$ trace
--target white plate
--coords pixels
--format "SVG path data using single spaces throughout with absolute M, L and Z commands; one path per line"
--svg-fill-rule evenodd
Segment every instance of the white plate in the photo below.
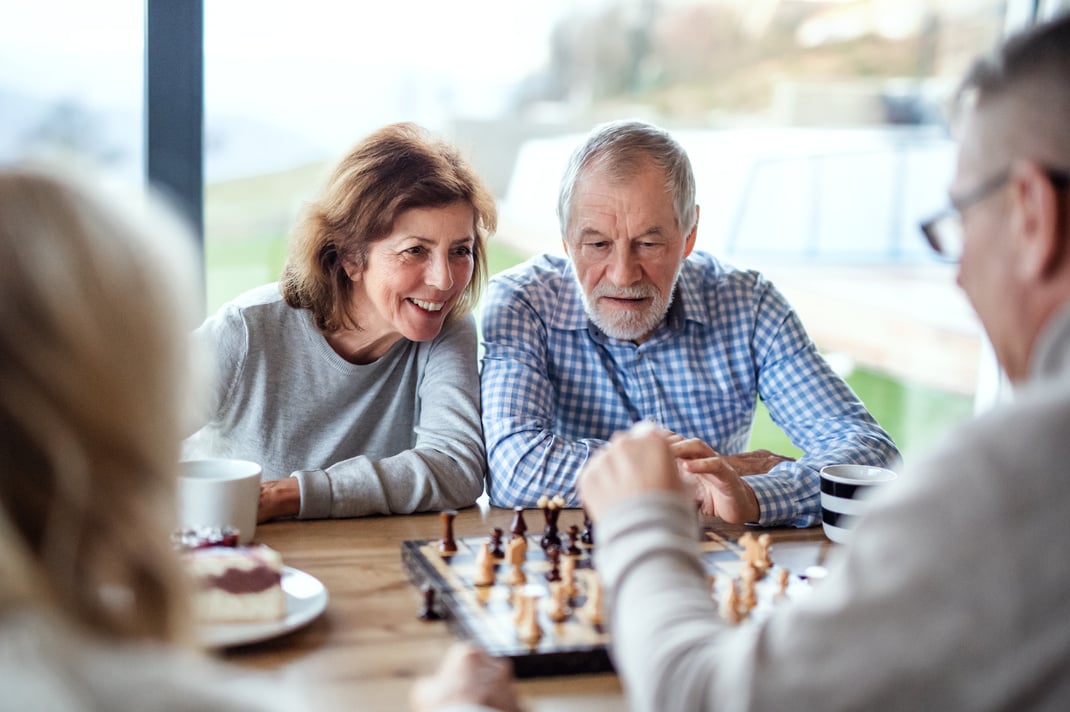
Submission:
M 283 566 L 281 584 L 285 597 L 285 617 L 279 620 L 261 623 L 241 623 L 206 625 L 200 627 L 200 637 L 203 644 L 210 648 L 221 648 L 254 643 L 283 635 L 306 625 L 316 618 L 325 610 L 328 600 L 328 591 L 319 580 L 307 573 L 291 567 Z

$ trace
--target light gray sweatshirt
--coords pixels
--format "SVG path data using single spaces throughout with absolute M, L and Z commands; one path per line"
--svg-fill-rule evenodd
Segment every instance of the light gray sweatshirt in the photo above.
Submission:
M 658 493 L 623 501 L 598 522 L 596 562 L 605 583 L 611 616 L 613 654 L 633 710 L 1065 710 L 1070 708 L 1070 563 L 1062 547 L 1070 518 L 1070 437 L 1070 309 L 1066 309 L 1044 332 L 1033 361 L 1029 384 L 1013 405 L 955 430 L 944 445 L 873 497 L 875 506 L 857 525 L 850 544 L 836 549 L 827 576 L 808 597 L 779 606 L 765 622 L 730 626 L 721 621 L 712 603 L 698 549 L 694 504 L 685 498 Z
M 341 359 L 314 325 L 310 311 L 288 307 L 275 283 L 253 289 L 227 304 L 195 331 L 194 338 L 214 362 L 214 386 L 199 422 L 204 426 L 184 443 L 183 458 L 220 457 L 247 459 L 262 464 L 265 481 L 295 475 L 301 490 L 300 518 L 344 517 L 470 507 L 482 492 L 485 464 L 479 407 L 480 399 L 475 325 L 471 315 L 446 325 L 436 339 L 420 343 L 402 339 L 377 361 L 362 366 Z

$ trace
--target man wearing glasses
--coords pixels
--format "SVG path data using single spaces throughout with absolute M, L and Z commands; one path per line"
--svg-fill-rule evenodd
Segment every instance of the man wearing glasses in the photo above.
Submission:
M 664 437 L 646 430 L 621 434 L 594 457 L 579 479 L 580 495 L 600 534 L 595 560 L 606 587 L 613 653 L 633 710 L 759 709 L 1004 710 L 1070 708 L 1070 557 L 1058 546 L 1070 533 L 1070 203 L 1066 170 L 1070 168 L 1070 15 L 1011 40 L 997 53 L 974 64 L 958 95 L 960 146 L 949 211 L 922 225 L 934 249 L 959 263 L 957 279 L 976 311 L 1016 392 L 1015 403 L 953 432 L 945 445 L 878 494 L 880 501 L 855 528 L 851 544 L 831 556 L 828 575 L 807 598 L 779 607 L 765 623 L 728 626 L 717 615 L 696 550 L 693 511 Z

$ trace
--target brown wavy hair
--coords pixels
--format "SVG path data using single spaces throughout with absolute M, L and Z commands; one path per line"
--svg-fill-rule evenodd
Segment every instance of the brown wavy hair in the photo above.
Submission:
M 352 284 L 343 265 L 350 259 L 362 273 L 366 266 L 370 245 L 388 236 L 398 215 L 412 208 L 442 207 L 463 200 L 471 205 L 474 212 L 473 276 L 449 316 L 450 320 L 469 313 L 475 307 L 487 278 L 486 241 L 496 228 L 497 214 L 493 195 L 457 148 L 413 123 L 397 123 L 381 128 L 363 139 L 339 161 L 320 196 L 307 207 L 292 233 L 280 287 L 284 299 L 291 307 L 311 310 L 317 328 L 326 333 L 359 326 L 350 310 L 349 292 Z

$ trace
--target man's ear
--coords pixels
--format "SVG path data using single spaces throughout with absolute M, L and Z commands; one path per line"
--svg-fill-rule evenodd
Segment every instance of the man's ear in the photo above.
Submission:
M 686 238 L 685 243 L 684 258 L 690 255 L 694 247 L 697 235 L 697 228 L 699 220 L 700 210 L 700 206 L 696 205 L 695 208 L 695 219 L 690 231 Z
M 1019 266 L 1023 277 L 1036 280 L 1049 277 L 1060 268 L 1065 252 L 1062 237 L 1059 233 L 1060 225 L 1059 201 L 1061 194 L 1040 165 L 1031 161 L 1020 161 L 1013 166 L 1011 172 L 1011 223 L 1013 239 L 1019 240 Z
M 569 249 L 568 244 L 565 238 L 563 236 L 561 240 L 565 255 L 569 257 Z

